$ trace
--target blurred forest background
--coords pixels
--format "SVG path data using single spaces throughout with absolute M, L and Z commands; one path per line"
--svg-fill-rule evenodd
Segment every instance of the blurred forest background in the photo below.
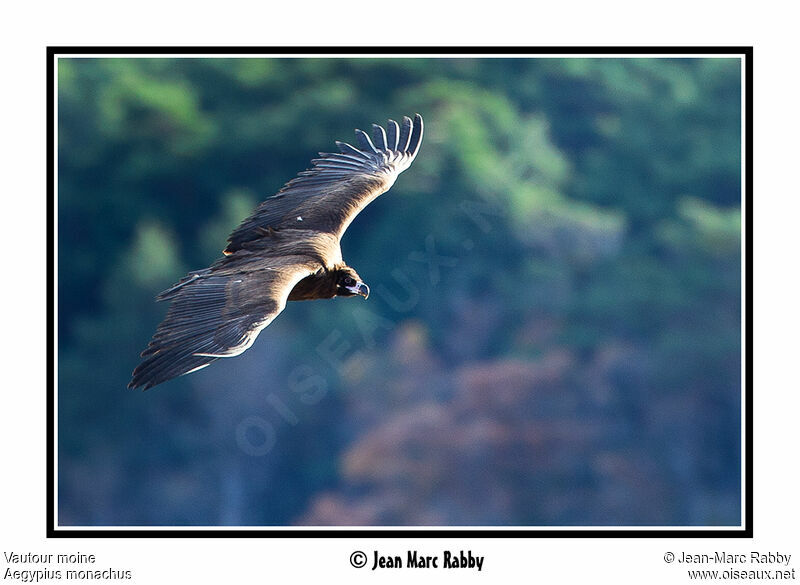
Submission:
M 77 59 L 58 61 L 58 520 L 61 525 L 734 525 L 740 522 L 741 189 L 740 65 L 738 59 L 371 59 Z M 427 125 L 420 155 L 389 192 L 358 216 L 343 240 L 344 257 L 372 287 L 371 298 L 291 303 L 247 353 L 142 393 L 125 389 L 133 369 L 167 307 L 153 298 L 191 269 L 204 268 L 219 256 L 230 229 L 337 139 L 353 142 L 353 128 L 421 112 Z

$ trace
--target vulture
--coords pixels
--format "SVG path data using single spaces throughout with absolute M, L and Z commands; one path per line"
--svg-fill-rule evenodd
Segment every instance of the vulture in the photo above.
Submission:
M 374 123 L 371 138 L 365 131 L 355 129 L 358 148 L 337 140 L 338 153 L 320 153 L 309 169 L 301 172 L 276 194 L 262 202 L 230 235 L 222 257 L 206 269 L 191 272 L 156 298 L 161 301 L 170 301 L 168 312 L 140 357 L 144 359 L 134 370 L 128 387 L 147 389 L 181 375 L 197 371 L 220 358 L 237 356 L 251 346 L 261 330 L 268 326 L 290 301 L 359 296 L 368 297 L 370 289 L 357 272 L 343 261 L 340 240 L 353 219 L 372 201 L 390 188 L 400 173 L 409 167 L 419 151 L 423 132 L 422 117 L 416 113 L 414 120 L 404 116 L 401 124 L 389 119 L 386 129 Z

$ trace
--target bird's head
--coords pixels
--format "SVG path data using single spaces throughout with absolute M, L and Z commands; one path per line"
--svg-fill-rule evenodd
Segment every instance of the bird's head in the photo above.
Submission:
M 338 270 L 336 276 L 336 295 L 346 297 L 358 295 L 368 298 L 370 290 L 368 285 L 364 283 L 359 275 L 351 267 L 345 267 Z

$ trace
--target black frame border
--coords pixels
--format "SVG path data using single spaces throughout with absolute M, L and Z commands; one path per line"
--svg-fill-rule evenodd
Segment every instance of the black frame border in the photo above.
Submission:
M 753 201 L 753 46 L 554 46 L 538 47 L 534 46 L 482 47 L 478 46 L 348 47 L 274 46 L 270 47 L 196 46 L 48 46 L 46 50 L 47 134 L 46 138 L 47 238 L 47 318 L 46 499 L 46 538 L 469 538 L 753 538 Z M 744 55 L 744 106 L 745 153 L 744 158 L 746 215 L 744 229 L 746 242 L 744 255 L 746 300 L 744 324 L 745 362 L 745 447 L 743 458 L 746 468 L 744 481 L 745 503 L 743 528 L 737 529 L 664 529 L 628 528 L 616 530 L 604 529 L 575 529 L 545 530 L 534 527 L 527 529 L 458 529 L 419 528 L 404 530 L 371 528 L 290 530 L 285 528 L 267 529 L 164 528 L 160 529 L 57 529 L 55 510 L 55 358 L 55 179 L 55 77 L 57 57 L 63 54 L 100 54 L 181 54 L 188 55 L 211 54 L 272 54 L 277 56 L 291 54 L 453 54 L 505 54 L 522 57 L 529 55 L 610 55 L 719 54 Z

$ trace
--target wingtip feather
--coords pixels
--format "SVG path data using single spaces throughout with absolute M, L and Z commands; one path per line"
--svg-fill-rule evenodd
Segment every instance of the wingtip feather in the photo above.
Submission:
M 353 146 L 347 143 L 340 141 L 335 141 L 335 143 L 339 149 L 341 153 L 347 155 L 351 155 L 359 157 L 360 159 L 364 159 L 364 153 Z
M 377 124 L 372 124 L 373 132 L 373 143 L 381 150 L 388 150 L 387 137 L 384 128 Z
M 356 129 L 355 132 L 357 140 L 362 151 L 377 153 L 378 151 L 367 133 L 360 129 Z
M 389 119 L 387 123 L 388 139 L 388 147 L 392 150 L 397 150 L 398 145 L 399 133 L 399 126 L 395 120 Z
M 412 157 L 415 157 L 420 147 L 423 133 L 423 121 L 421 115 L 417 113 L 414 120 L 413 127 L 407 151 L 411 154 Z
M 403 116 L 398 147 L 398 151 L 404 152 L 407 150 L 409 142 L 411 135 L 413 124 L 411 120 L 408 116 Z

